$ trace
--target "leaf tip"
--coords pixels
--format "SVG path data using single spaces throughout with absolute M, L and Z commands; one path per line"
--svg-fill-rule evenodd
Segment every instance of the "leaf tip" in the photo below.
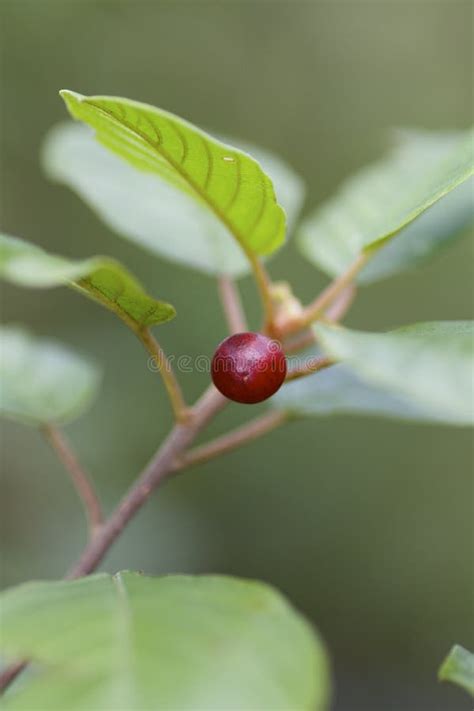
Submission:
M 462 687 L 474 697 L 474 655 L 460 645 L 454 644 L 450 651 L 442 663 L 438 671 L 438 680 L 450 682 Z
M 69 110 L 72 111 L 72 107 L 76 104 L 81 102 L 84 98 L 83 95 L 68 89 L 61 89 L 59 92 L 60 97 L 62 98 L 66 105 Z

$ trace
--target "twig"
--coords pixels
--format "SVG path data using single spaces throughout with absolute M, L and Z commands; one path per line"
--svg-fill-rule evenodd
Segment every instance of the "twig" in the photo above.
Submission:
M 363 252 L 356 258 L 346 271 L 337 278 L 310 304 L 304 309 L 303 318 L 304 325 L 307 325 L 318 318 L 352 282 L 355 277 L 365 265 L 369 258 L 369 254 Z
M 100 502 L 88 475 L 79 462 L 69 443 L 63 433 L 54 425 L 50 424 L 46 424 L 41 427 L 41 431 L 55 452 L 69 474 L 75 488 L 83 505 L 88 521 L 90 538 L 92 538 L 102 523 L 103 517 Z
M 180 458 L 206 424 L 224 405 L 226 401 L 213 386 L 210 386 L 192 410 L 192 417 L 186 422 L 178 422 L 174 427 L 154 457 L 91 542 L 66 577 L 71 579 L 87 575 L 95 569 L 127 523 L 146 501 L 152 492 L 166 476 L 177 469 Z M 326 297 L 324 307 L 338 295 L 348 285 L 340 278 L 338 289 L 332 289 L 331 298 Z M 320 359 L 312 365 L 317 370 L 332 364 L 329 360 Z M 352 278 L 346 273 L 345 280 Z M 307 369 L 300 374 L 307 374 Z M 300 377 L 296 375 L 290 377 Z
M 356 294 L 356 290 L 355 286 L 351 284 L 344 289 L 334 302 L 327 310 L 324 315 L 324 320 L 333 323 L 339 323 L 346 314 L 353 302 Z M 287 354 L 295 353 L 313 344 L 316 339 L 312 329 L 309 329 L 296 336 L 287 340 L 284 347 Z
M 199 400 L 193 411 L 193 416 L 188 423 L 180 423 L 176 424 L 149 464 L 129 490 L 93 539 L 89 542 L 80 558 L 67 575 L 65 579 L 74 579 L 90 573 L 95 569 L 128 522 L 147 500 L 152 492 L 165 477 L 172 471 L 175 461 L 186 448 L 192 443 L 199 432 L 207 423 L 225 404 L 227 400 L 211 385 Z
M 137 336 L 144 346 L 154 359 L 154 364 L 160 373 L 162 378 L 177 422 L 186 422 L 190 415 L 190 411 L 185 402 L 182 392 L 171 365 L 160 345 L 149 330 L 150 329 L 142 329 L 134 330 Z
M 227 400 L 218 392 L 214 386 L 210 386 L 203 394 L 193 410 L 193 416 L 185 423 L 176 423 L 170 433 L 149 464 L 129 490 L 120 503 L 91 539 L 77 562 L 65 577 L 65 579 L 74 579 L 93 572 L 128 522 L 147 500 L 152 492 L 165 477 L 174 470 L 176 458 L 186 449 L 214 415 L 226 404 Z M 26 659 L 9 665 L 0 675 L 0 692 L 1 694 L 29 663 Z
M 289 416 L 284 412 L 275 410 L 269 412 L 238 428 L 210 442 L 195 448 L 184 454 L 176 460 L 174 472 L 182 471 L 181 470 L 207 461 L 232 450 L 244 444 L 252 441 L 271 431 L 286 422 Z
M 205 391 L 196 405 L 191 411 L 186 408 L 179 386 L 171 369 L 164 368 L 164 372 L 171 376 L 164 379 L 175 412 L 180 414 L 180 418 L 153 458 L 110 516 L 95 533 L 79 558 L 64 579 L 74 579 L 92 573 L 96 568 L 134 514 L 143 506 L 157 486 L 169 475 L 185 468 L 219 455 L 268 432 L 284 422 L 286 418 L 286 414 L 275 411 L 233 432 L 190 452 L 186 458 L 183 454 L 201 431 L 218 411 L 223 408 L 227 401 L 212 385 Z M 0 693 L 7 687 L 28 664 L 27 659 L 11 664 L 0 676 Z M 167 361 L 163 352 L 148 330 L 137 333 L 149 352 L 158 359 L 158 363 L 166 365 Z M 265 284 L 264 291 L 271 300 L 268 280 L 262 266 L 261 276 Z M 267 302 L 266 315 L 266 323 L 271 325 L 272 311 Z M 236 315 L 232 315 L 234 328 L 237 324 Z M 183 412 L 186 412 L 186 417 L 182 418 Z
M 224 275 L 219 278 L 218 283 L 219 292 L 229 328 L 230 333 L 236 333 L 248 331 L 245 317 L 240 298 L 239 292 L 234 280 L 228 276 Z
M 355 298 L 356 294 L 356 287 L 352 284 L 348 284 L 325 312 L 324 319 L 334 323 L 337 323 L 341 321 L 347 313 Z
M 327 288 L 322 291 L 317 298 L 304 309 L 301 315 L 284 323 L 278 325 L 278 329 L 281 335 L 285 336 L 308 326 L 314 321 L 321 317 L 324 313 L 350 284 L 369 259 L 370 254 L 364 252 L 358 255 L 358 256 L 344 273 L 330 283 Z
M 15 662 L 6 667 L 0 674 L 0 694 L 6 689 L 23 670 L 28 664 L 28 661 L 21 661 Z
M 199 400 L 194 410 L 194 416 L 188 424 L 176 424 L 170 434 L 151 461 L 114 511 L 86 547 L 79 559 L 66 576 L 66 579 L 74 579 L 93 572 L 128 522 L 148 499 L 153 491 L 167 476 L 218 456 L 267 433 L 284 423 L 287 419 L 286 413 L 279 411 L 272 411 L 233 431 L 184 454 L 183 453 L 209 421 L 226 403 L 226 399 L 211 385 Z M 4 690 L 28 664 L 26 660 L 11 664 L 0 676 L 0 693 Z
M 310 358 L 309 358 L 300 366 L 292 368 L 287 374 L 286 381 L 290 381 L 304 377 L 329 367 L 335 364 L 334 360 L 328 357 L 320 356 L 315 356 Z
M 272 411 L 237 429 L 211 442 L 191 450 L 186 454 L 181 454 L 214 415 L 226 404 L 225 400 L 212 385 L 202 396 L 195 408 L 192 423 L 187 425 L 177 424 L 149 464 L 101 529 L 90 542 L 77 562 L 65 578 L 74 579 L 92 573 L 128 522 L 147 500 L 153 491 L 165 477 L 218 456 L 267 433 L 284 423 L 287 419 L 287 414 L 279 411 Z M 11 664 L 0 676 L 0 694 L 28 664 L 28 660 Z

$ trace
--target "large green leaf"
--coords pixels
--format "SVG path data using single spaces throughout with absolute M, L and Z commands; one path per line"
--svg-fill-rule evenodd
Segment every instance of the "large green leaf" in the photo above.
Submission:
M 88 405 L 95 394 L 99 383 L 99 374 L 96 367 L 61 344 L 45 339 L 37 339 L 22 329 L 10 326 L 0 327 L 0 413 L 12 419 L 34 425 L 68 421 L 79 415 Z
M 84 260 L 71 260 L 47 253 L 42 249 L 23 240 L 9 236 L 0 234 L 0 276 L 13 283 L 27 287 L 51 287 L 61 285 L 68 285 L 73 287 L 102 304 L 114 312 L 135 330 L 166 322 L 175 317 L 175 310 L 171 305 L 154 299 L 147 294 L 135 278 L 119 263 L 107 257 L 95 257 Z
M 326 708 L 328 689 L 327 661 L 321 643 L 308 625 L 277 592 L 264 584 L 217 576 L 201 577 L 173 576 L 152 579 L 133 573 L 122 573 L 112 577 L 102 574 L 71 582 L 44 582 L 27 584 L 7 591 L 2 597 L 2 640 L 7 656 L 32 659 L 38 666 L 37 676 L 6 699 L 5 709 L 46 708 L 50 711 L 93 711 L 197 710 L 251 709 L 314 711 Z
M 460 686 L 474 696 L 474 655 L 459 645 L 454 645 L 450 652 L 439 669 L 438 675 L 440 680 L 445 681 L 449 681 Z
M 434 419 L 454 424 L 472 424 L 474 416 L 474 392 L 473 388 L 474 362 L 474 331 L 472 322 L 435 322 L 414 325 L 383 334 L 359 332 L 335 326 L 317 325 L 315 329 L 321 348 L 330 356 L 345 363 L 365 382 L 387 393 L 410 403 L 415 410 L 420 410 L 425 414 L 430 413 Z
M 474 222 L 474 179 L 470 178 L 433 205 L 398 234 L 396 238 L 383 244 L 383 249 L 377 250 L 357 279 L 360 284 L 367 284 L 396 274 L 402 271 L 418 267 L 446 249 L 459 238 L 472 232 L 472 226 Z
M 68 122 L 56 126 L 48 133 L 42 151 L 43 165 L 49 177 L 70 187 L 85 201 L 113 231 L 155 254 L 208 273 L 240 275 L 249 270 L 249 262 L 223 222 L 200 201 L 190 198 L 188 194 L 178 190 L 153 173 L 139 170 L 99 144 L 88 127 Z M 259 148 L 237 142 L 237 146 L 254 156 L 272 179 L 278 200 L 285 210 L 289 231 L 295 223 L 304 198 L 304 186 L 300 178 L 277 157 Z
M 71 91 L 62 91 L 61 94 L 72 116 L 95 128 L 97 140 L 138 169 L 154 174 L 210 210 L 224 225 L 248 255 L 269 255 L 285 241 L 285 213 L 276 200 L 272 182 L 255 160 L 245 153 L 215 139 L 186 121 L 155 107 L 122 98 L 99 96 L 86 97 Z
M 472 131 L 456 133 L 427 133 L 411 131 L 403 134 L 387 157 L 363 170 L 345 182 L 334 198 L 321 206 L 302 223 L 299 244 L 305 256 L 330 275 L 337 276 L 362 252 L 371 252 L 372 260 L 360 274 L 359 281 L 364 283 L 388 276 L 425 260 L 445 246 L 452 238 L 461 234 L 474 222 L 473 180 L 468 180 L 474 172 L 474 135 Z

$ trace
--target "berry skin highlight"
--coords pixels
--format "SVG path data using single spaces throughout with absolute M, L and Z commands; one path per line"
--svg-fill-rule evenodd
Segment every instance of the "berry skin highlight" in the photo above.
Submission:
M 279 343 L 261 334 L 252 332 L 233 334 L 220 343 L 215 352 L 211 366 L 212 379 L 216 387 L 225 397 L 236 402 L 248 404 L 258 403 L 272 396 L 281 386 L 285 379 L 287 371 L 287 364 L 285 355 Z

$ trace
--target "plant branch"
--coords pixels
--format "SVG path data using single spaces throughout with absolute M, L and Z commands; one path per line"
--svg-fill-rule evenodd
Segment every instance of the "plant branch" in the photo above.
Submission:
M 310 304 L 304 309 L 303 318 L 304 325 L 311 323 L 320 317 L 324 312 L 335 300 L 352 282 L 355 277 L 365 265 L 370 257 L 366 252 L 361 252 L 346 271 L 337 278 Z
M 202 463 L 233 450 L 238 447 L 254 440 L 271 431 L 286 422 L 288 418 L 287 414 L 281 411 L 274 410 L 267 413 L 232 431 L 207 443 L 193 449 L 185 453 L 175 461 L 175 472 L 181 471 L 182 469 Z
M 67 574 L 66 579 L 74 579 L 93 572 L 129 521 L 148 499 L 153 491 L 167 476 L 211 459 L 232 450 L 265 434 L 285 423 L 288 418 L 285 412 L 272 411 L 233 431 L 184 454 L 186 448 L 219 410 L 225 406 L 227 400 L 211 385 L 199 400 L 193 411 L 195 415 L 188 424 L 176 424 L 163 444 L 118 506 L 87 546 L 77 562 Z M 0 675 L 0 694 L 19 675 L 28 664 L 28 660 L 22 660 L 7 667 Z
M 356 291 L 355 286 L 351 284 L 344 289 L 324 314 L 324 321 L 328 321 L 332 323 L 339 323 L 344 317 L 355 299 Z M 285 344 L 284 349 L 287 354 L 291 354 L 299 351 L 315 343 L 316 339 L 312 329 L 308 328 L 300 334 L 289 339 Z
M 65 579 L 75 579 L 91 573 L 95 570 L 127 524 L 148 499 L 156 488 L 167 476 L 186 468 L 215 457 L 267 433 L 287 420 L 286 413 L 271 412 L 242 427 L 188 453 L 184 454 L 200 432 L 228 401 L 212 385 L 206 390 L 192 410 L 187 410 L 177 382 L 171 369 L 165 369 L 161 371 L 172 375 L 164 380 L 176 414 L 186 411 L 187 418 L 178 421 L 152 459 L 109 517 L 95 533 L 77 561 L 66 575 Z M 0 694 L 19 675 L 28 664 L 28 660 L 21 660 L 10 665 L 0 675 Z M 136 333 L 149 352 L 162 364 L 168 363 L 165 355 L 148 330 Z M 229 323 L 233 329 L 237 327 L 238 312 L 232 295 L 232 320 L 228 312 Z M 271 300 L 268 278 L 262 266 L 266 292 Z M 271 323 L 272 313 L 266 308 L 266 322 Z M 222 289 L 229 289 L 228 284 Z M 243 325 L 240 319 L 239 328 Z
M 336 364 L 334 360 L 328 357 L 320 356 L 315 356 L 310 358 L 309 358 L 300 366 L 292 368 L 287 374 L 286 381 L 290 381 L 304 377 L 312 374 Z
M 172 408 L 175 418 L 177 422 L 186 422 L 190 415 L 190 411 L 185 402 L 180 385 L 175 375 L 170 362 L 159 344 L 150 331 L 150 329 L 141 329 L 135 330 L 136 335 L 153 358 L 155 366 L 159 371 L 163 380 Z
M 8 687 L 23 670 L 28 665 L 28 661 L 24 660 L 20 660 L 22 661 L 14 662 L 5 667 L 0 674 L 0 695 Z
M 231 334 L 236 333 L 248 331 L 246 320 L 237 286 L 234 280 L 230 276 L 222 275 L 218 281 L 218 285 L 220 297 L 226 317 L 229 328 Z
M 284 323 L 278 325 L 279 332 L 284 336 L 304 328 L 308 326 L 322 316 L 326 310 L 330 308 L 335 301 L 346 289 L 352 282 L 356 276 L 365 265 L 370 257 L 370 254 L 362 251 L 352 263 L 346 271 L 330 283 L 319 295 L 313 302 L 306 306 L 301 315 L 293 319 L 288 320 Z
M 333 323 L 337 323 L 341 321 L 348 312 L 354 301 L 356 294 L 356 287 L 352 284 L 345 287 L 324 314 L 324 319 Z
M 166 476 L 176 470 L 176 460 L 193 441 L 197 435 L 228 401 L 211 385 L 203 394 L 193 409 L 192 414 L 186 423 L 176 423 L 168 436 L 153 458 L 113 512 L 91 539 L 78 560 L 64 579 L 74 579 L 88 574 L 94 571 L 129 521 L 148 499 L 154 490 Z M 10 664 L 0 675 L 0 694 L 6 689 L 28 664 L 28 660 L 23 660 Z
M 55 452 L 69 474 L 73 484 L 81 500 L 88 520 L 89 534 L 91 539 L 102 523 L 103 517 L 100 502 L 88 475 L 79 462 L 69 443 L 63 433 L 55 426 L 51 424 L 46 424 L 41 427 L 41 431 Z
M 148 465 L 101 528 L 87 546 L 77 562 L 65 578 L 74 579 L 90 573 L 95 569 L 128 522 L 147 500 L 152 492 L 173 469 L 177 458 L 194 440 L 197 435 L 207 423 L 225 404 L 227 400 L 211 385 L 200 399 L 193 410 L 193 415 L 187 423 L 177 423 Z

